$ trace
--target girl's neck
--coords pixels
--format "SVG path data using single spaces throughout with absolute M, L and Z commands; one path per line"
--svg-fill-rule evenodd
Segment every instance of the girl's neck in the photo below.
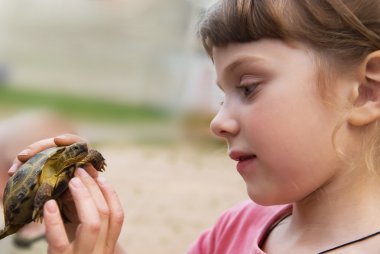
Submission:
M 308 197 L 294 204 L 293 209 L 293 218 L 294 222 L 301 222 L 301 225 L 310 224 L 326 223 L 328 226 L 330 220 L 337 222 L 341 221 L 347 222 L 343 216 L 353 216 L 357 217 L 362 214 L 369 214 L 378 215 L 380 208 L 380 176 L 370 173 L 365 176 L 358 176 L 352 175 L 345 178 L 340 178 L 341 180 L 332 181 L 316 191 Z M 351 225 L 356 224 L 352 220 Z M 357 222 L 361 218 L 356 218 Z M 362 218 L 362 220 L 370 218 Z M 373 221 L 373 217 L 369 220 Z
M 301 201 L 297 202 L 293 205 L 293 214 L 289 219 L 286 231 L 294 236 L 294 241 L 301 243 L 313 242 L 317 246 L 333 247 L 339 244 L 350 241 L 380 230 L 380 217 L 378 216 L 380 209 L 380 177 L 374 174 L 369 174 L 365 176 L 360 176 L 339 177 L 340 181 L 333 181 L 315 192 L 307 198 Z

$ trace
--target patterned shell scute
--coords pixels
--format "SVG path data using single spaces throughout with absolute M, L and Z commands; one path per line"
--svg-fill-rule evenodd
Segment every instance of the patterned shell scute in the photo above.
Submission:
M 54 147 L 43 151 L 39 153 L 35 156 L 30 159 L 27 163 L 23 164 L 15 174 L 10 178 L 8 183 L 4 191 L 4 207 L 8 207 L 5 211 L 6 224 L 12 222 L 12 224 L 24 223 L 31 220 L 30 213 L 23 213 L 20 209 L 20 203 L 25 204 L 33 210 L 33 202 L 36 192 L 38 177 L 37 177 L 40 173 L 42 168 L 47 160 L 61 148 Z M 12 193 L 9 193 L 11 189 L 12 189 Z

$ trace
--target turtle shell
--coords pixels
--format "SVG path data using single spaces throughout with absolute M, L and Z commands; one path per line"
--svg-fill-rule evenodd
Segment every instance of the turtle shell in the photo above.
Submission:
M 45 150 L 35 155 L 19 168 L 13 176 L 8 181 L 4 193 L 4 198 L 3 202 L 4 208 L 5 225 L 23 225 L 32 221 L 32 215 L 29 211 L 33 210 L 33 206 L 34 200 L 38 186 L 39 176 L 47 160 L 53 155 L 65 147 L 54 147 Z

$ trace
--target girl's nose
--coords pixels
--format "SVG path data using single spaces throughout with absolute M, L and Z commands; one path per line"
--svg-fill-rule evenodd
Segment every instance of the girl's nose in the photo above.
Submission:
M 212 133 L 217 136 L 226 139 L 237 134 L 239 130 L 239 126 L 237 120 L 232 117 L 222 108 L 213 119 L 211 122 L 210 127 Z

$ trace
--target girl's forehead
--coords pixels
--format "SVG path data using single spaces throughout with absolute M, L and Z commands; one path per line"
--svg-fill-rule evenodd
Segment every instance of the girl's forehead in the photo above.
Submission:
M 212 57 L 216 68 L 218 72 L 230 71 L 243 62 L 248 62 L 263 65 L 286 64 L 293 61 L 299 61 L 303 59 L 308 61 L 313 58 L 313 52 L 305 44 L 294 42 L 286 42 L 281 40 L 269 39 L 261 39 L 261 40 L 244 43 L 230 43 L 224 46 L 214 47 L 212 51 Z

